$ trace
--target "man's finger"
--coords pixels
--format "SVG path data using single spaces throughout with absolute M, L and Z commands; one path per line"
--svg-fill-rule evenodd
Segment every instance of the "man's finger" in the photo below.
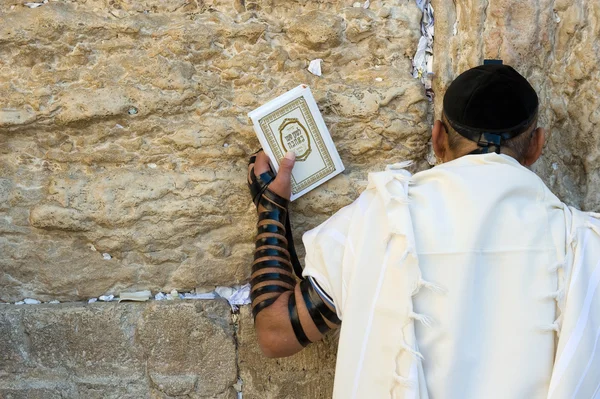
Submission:
M 288 182 L 291 178 L 291 174 L 295 161 L 295 153 L 290 151 L 285 154 L 284 159 L 281 159 L 279 167 L 278 177 Z
M 289 199 L 291 194 L 291 174 L 295 161 L 295 154 L 292 152 L 287 152 L 285 157 L 281 159 L 279 165 L 279 169 L 276 177 L 269 187 L 275 193 L 284 198 Z
M 270 169 L 269 164 L 269 159 L 267 155 L 266 155 L 264 151 L 260 151 L 262 152 L 258 153 L 256 159 L 254 167 L 254 172 L 257 177 L 263 173 L 268 171 Z

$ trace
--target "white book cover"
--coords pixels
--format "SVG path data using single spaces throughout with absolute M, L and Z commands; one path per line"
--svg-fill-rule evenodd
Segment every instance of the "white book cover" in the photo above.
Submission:
M 270 159 L 273 169 L 277 172 L 279 168 L 279 162 L 284 156 L 287 151 L 293 151 L 296 155 L 296 161 L 292 173 L 292 201 L 296 199 L 344 171 L 344 166 L 340 158 L 309 87 L 302 84 L 267 103 L 248 114 L 253 123 L 256 134 L 263 149 Z

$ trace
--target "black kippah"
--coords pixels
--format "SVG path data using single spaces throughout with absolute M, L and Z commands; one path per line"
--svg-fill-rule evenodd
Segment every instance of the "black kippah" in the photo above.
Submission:
M 451 126 L 460 134 L 484 147 L 479 153 L 486 153 L 492 146 L 499 153 L 502 142 L 523 133 L 536 117 L 538 108 L 538 98 L 536 92 L 526 79 L 508 65 L 489 64 L 473 68 L 463 73 L 454 80 L 446 91 L 443 102 L 444 113 Z

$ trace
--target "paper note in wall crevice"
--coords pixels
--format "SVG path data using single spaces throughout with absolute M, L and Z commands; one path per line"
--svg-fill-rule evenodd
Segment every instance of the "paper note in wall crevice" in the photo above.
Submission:
M 298 198 L 344 171 L 344 166 L 340 158 L 309 87 L 302 84 L 269 102 L 248 114 L 253 123 L 254 129 L 263 149 L 270 159 L 273 169 L 277 172 L 279 168 L 279 163 L 287 151 L 293 151 L 296 155 L 296 162 L 292 171 L 292 201 Z

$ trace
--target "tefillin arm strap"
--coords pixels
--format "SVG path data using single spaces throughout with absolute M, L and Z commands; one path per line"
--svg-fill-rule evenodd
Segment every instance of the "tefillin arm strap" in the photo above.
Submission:
M 292 260 L 295 253 L 291 239 L 288 209 L 289 201 L 272 192 L 268 187 L 274 178 L 273 173 L 269 171 L 257 177 L 253 174 L 255 168 L 251 167 L 249 173 L 249 187 L 258 211 L 258 216 L 256 242 L 250 283 L 251 289 L 252 312 L 255 319 L 260 312 L 274 303 L 283 293 L 291 291 L 288 301 L 288 312 L 294 333 L 298 341 L 304 347 L 311 342 L 307 336 L 300 321 L 295 291 L 296 281 L 294 277 L 294 269 L 301 278 L 301 268 L 298 261 L 299 270 L 295 268 Z M 300 283 L 300 295 L 312 320 L 320 332 L 324 334 L 332 327 L 341 323 L 334 312 L 324 302 L 308 279 L 303 279 Z M 250 164 L 254 164 L 255 156 L 250 158 Z
M 263 195 L 268 189 L 268 185 L 274 180 L 275 176 L 271 170 L 263 173 L 257 177 L 254 173 L 252 166 L 248 184 L 252 197 L 254 203 L 258 209 L 260 201 Z M 282 198 L 271 192 L 272 195 L 281 199 L 281 203 L 285 202 L 286 214 L 283 218 L 282 224 L 284 225 L 285 237 L 288 243 L 288 249 L 292 266 L 295 274 L 302 280 L 302 268 L 295 249 L 291 228 L 290 218 L 287 214 L 287 204 L 289 201 Z M 255 154 L 250 157 L 249 166 L 254 164 L 256 158 Z

